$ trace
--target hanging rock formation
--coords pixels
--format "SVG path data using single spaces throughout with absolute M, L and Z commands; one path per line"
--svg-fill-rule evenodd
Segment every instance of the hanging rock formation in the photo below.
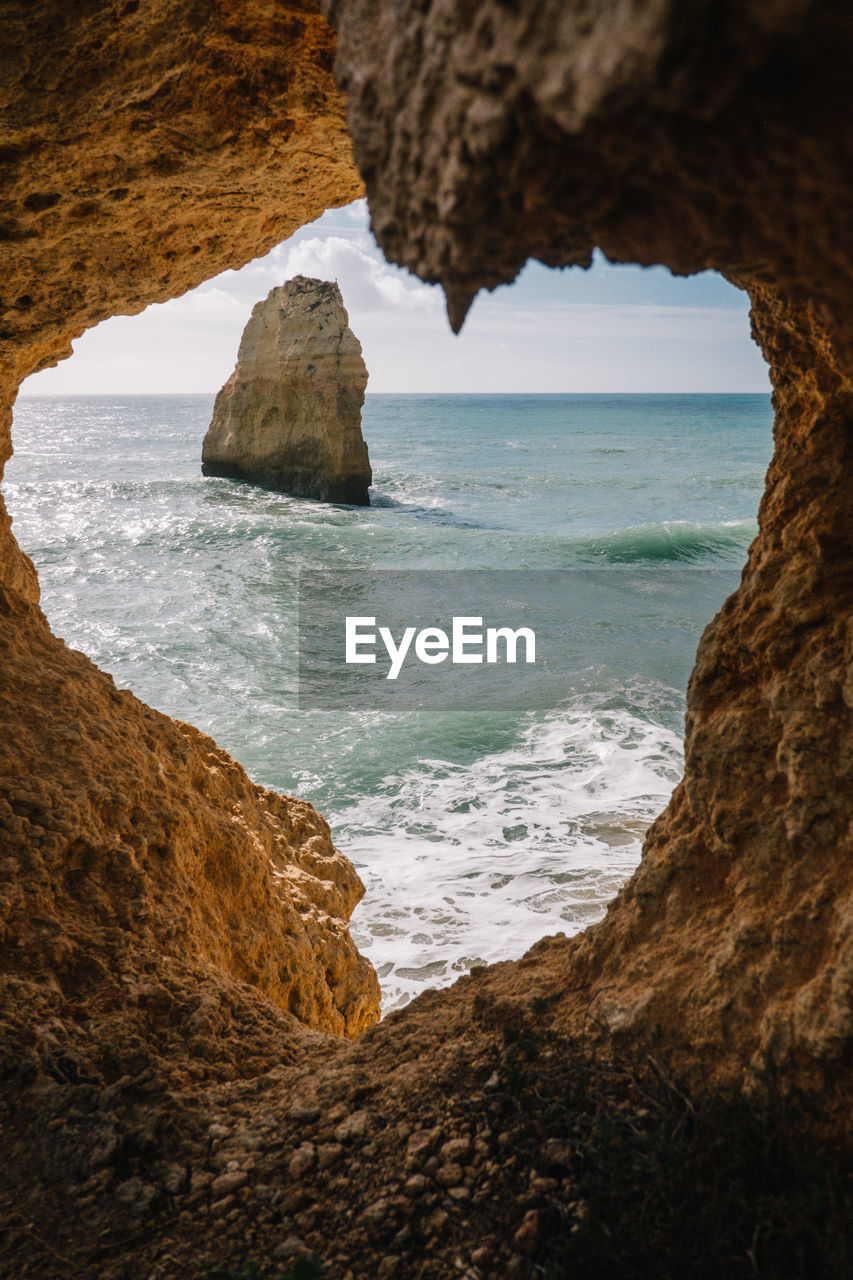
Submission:
M 743 582 L 703 636 L 688 696 L 685 777 L 646 840 L 642 864 L 599 925 L 561 947 L 565 985 L 579 987 L 611 1031 L 672 1046 L 735 1077 L 776 1067 L 830 1072 L 853 1055 L 853 864 L 851 858 L 853 728 L 850 665 L 853 648 L 853 383 L 853 262 L 850 252 L 852 102 L 846 85 L 853 40 L 853 13 L 843 3 L 798 1 L 679 7 L 657 0 L 596 8 L 579 3 L 486 0 L 470 18 L 447 4 L 323 0 L 339 36 L 338 75 L 345 90 L 355 155 L 367 187 L 374 233 L 390 259 L 445 287 L 451 321 L 458 329 L 477 290 L 511 280 L 530 255 L 550 265 L 588 265 L 597 246 L 614 262 L 664 263 L 680 274 L 714 267 L 751 293 L 753 333 L 769 364 L 774 391 L 776 449 Z
M 293 495 L 325 501 L 369 505 L 368 490 L 372 477 L 367 448 L 361 433 L 361 410 L 368 376 L 358 340 L 351 331 L 338 284 L 297 275 L 256 304 L 242 336 L 235 370 L 217 395 L 212 420 L 202 446 L 202 471 L 204 475 L 243 479 Z

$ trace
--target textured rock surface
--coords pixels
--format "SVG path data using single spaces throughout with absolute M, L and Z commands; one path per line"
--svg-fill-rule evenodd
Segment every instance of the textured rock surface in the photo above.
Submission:
M 446 284 L 457 323 L 475 289 L 509 279 L 530 253 L 554 264 L 586 262 L 597 243 L 615 260 L 722 269 L 752 292 L 755 333 L 773 370 L 777 447 L 743 584 L 704 634 L 689 697 L 686 779 L 649 835 L 642 866 L 600 925 L 577 940 L 541 943 L 526 956 L 420 1000 L 352 1046 L 306 1030 L 282 1005 L 318 1021 L 368 1017 L 374 991 L 342 933 L 357 886 L 312 810 L 262 791 L 206 739 L 147 710 L 50 635 L 35 605 L 35 577 L 1 522 L 3 677 L 2 789 L 3 1055 L 4 1159 L 0 1258 L 12 1275 L 123 1277 L 289 1256 L 291 1232 L 313 1242 L 331 1221 L 341 1265 L 381 1275 L 448 1275 L 438 1238 L 487 1276 L 525 1275 L 525 1261 L 477 1240 L 472 1185 L 408 1188 L 431 1199 L 428 1215 L 402 1225 L 410 1167 L 382 1153 L 428 1116 L 438 1152 L 449 1099 L 469 1119 L 501 1061 L 500 1029 L 524 1023 L 536 1001 L 556 1027 L 607 1025 L 737 1079 L 768 1062 L 799 1065 L 802 1079 L 836 1076 L 849 1117 L 853 903 L 851 899 L 851 637 L 853 268 L 850 251 L 853 14 L 843 0 L 747 0 L 746 4 L 631 2 L 328 0 L 342 35 L 341 77 L 349 90 L 352 128 L 379 238 L 393 257 Z M 300 222 L 359 193 L 328 68 L 332 44 L 311 5 L 157 0 L 90 6 L 4 4 L 2 94 L 8 125 L 2 148 L 4 459 L 18 378 L 67 352 L 69 339 L 98 318 L 168 297 L 267 248 Z M 578 1208 L 574 1192 L 533 1180 L 505 1216 L 512 1232 L 545 1200 L 563 1222 Z M 523 1141 L 512 1083 L 494 1076 L 509 1102 L 505 1145 Z M 300 1149 L 313 1181 L 271 1189 Z M 742 1271 L 752 1274 L 764 1235 L 749 1229 Z M 281 956 L 300 960 L 299 983 L 281 971 Z M 348 1118 L 368 1109 L 370 1118 L 358 1139 Z
M 811 1068 L 848 1061 L 853 1045 L 853 904 L 850 863 L 853 621 L 851 617 L 853 272 L 850 255 L 852 102 L 844 84 L 853 35 L 850 7 L 833 2 L 673 6 L 663 0 L 608 6 L 487 2 L 476 6 L 327 0 L 325 8 L 338 27 L 340 80 L 348 92 L 348 118 L 378 240 L 392 259 L 445 286 L 452 320 L 459 325 L 476 290 L 510 280 L 530 254 L 552 265 L 586 264 L 597 244 L 615 261 L 662 262 L 682 273 L 715 266 L 752 292 L 754 332 L 769 363 L 775 392 L 776 450 L 743 583 L 705 633 L 690 688 L 685 780 L 648 836 L 642 865 L 598 928 L 548 954 L 569 989 L 579 989 L 613 1030 L 654 1039 L 734 1074 L 775 1063 Z M 577 1014 L 577 995 L 563 1004 L 566 1021 Z
M 367 448 L 361 433 L 361 413 L 368 376 L 359 342 L 351 330 L 338 284 L 298 276 L 271 291 L 267 298 L 255 306 L 241 338 L 236 368 L 216 398 L 212 420 L 202 446 L 202 472 L 207 475 L 245 479 L 298 496 L 369 506 L 368 490 L 372 477 Z
M 333 847 L 326 823 L 306 804 L 267 793 L 201 734 L 150 711 L 51 635 L 38 608 L 35 572 L 15 544 L 0 507 L 3 736 L 0 742 L 0 921 L 2 1057 L 9 1067 L 68 1060 L 70 1073 L 116 1075 L 153 1056 L 164 1070 L 251 1072 L 305 1043 L 305 1025 L 353 1035 L 379 1016 L 377 979 L 349 940 L 346 921 L 362 890 L 351 866 Z M 301 224 L 361 193 L 331 72 L 333 37 L 314 5 L 160 1 L 72 6 L 49 0 L 41 5 L 4 4 L 0 92 L 4 122 L 0 151 L 0 304 L 0 464 L 10 455 L 11 406 L 20 378 L 70 353 L 70 340 L 107 315 L 135 312 L 267 250 Z
M 212 1062 L 239 1056 L 230 1016 L 221 1012 L 217 983 L 239 1007 L 262 1003 L 287 1011 L 306 1025 L 355 1035 L 378 1017 L 378 985 L 370 964 L 359 956 L 347 933 L 347 920 L 363 891 L 359 878 L 332 843 L 327 823 L 308 804 L 256 787 L 236 763 L 202 734 L 149 709 L 53 636 L 36 607 L 3 590 L 0 602 L 0 684 L 5 723 L 0 748 L 0 1022 L 10 1044 L 39 1043 L 35 1028 L 55 1019 L 54 1043 L 89 1032 L 89 1054 L 110 1074 L 138 1054 L 141 1028 L 152 1041 L 184 1040 L 191 1056 Z M 106 1036 L 98 1033 L 124 1009 L 128 1024 Z

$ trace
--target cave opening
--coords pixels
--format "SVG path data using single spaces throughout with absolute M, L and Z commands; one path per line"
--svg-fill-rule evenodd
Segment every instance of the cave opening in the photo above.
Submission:
M 681 774 L 684 690 L 702 626 L 734 587 L 750 543 L 770 450 L 771 415 L 763 361 L 749 340 L 745 298 L 717 275 L 678 280 L 662 269 L 618 268 L 599 257 L 590 273 L 529 267 L 520 280 L 478 303 L 460 339 L 448 333 L 439 293 L 386 263 L 368 233 L 364 201 L 328 214 L 241 271 L 229 271 L 177 300 L 90 330 L 70 360 L 29 380 L 15 408 L 15 453 L 5 481 L 18 539 L 40 569 L 44 608 L 55 631 L 152 706 L 210 733 L 263 785 L 308 799 L 331 820 L 335 841 L 354 862 L 368 891 L 353 920 L 352 937 L 378 969 L 386 1012 L 482 963 L 517 956 L 545 933 L 575 933 L 594 920 L 637 864 L 642 837 Z M 296 708 L 295 572 L 319 565 L 363 573 L 378 568 L 597 572 L 626 574 L 618 660 L 587 651 L 564 698 L 513 710 L 301 711 Z M 272 285 L 297 272 L 338 279 L 371 373 L 363 425 L 376 466 L 373 505 L 367 512 L 312 503 L 199 475 L 200 446 L 215 392 L 230 372 L 248 310 Z M 668 588 L 655 613 L 632 604 L 656 577 Z

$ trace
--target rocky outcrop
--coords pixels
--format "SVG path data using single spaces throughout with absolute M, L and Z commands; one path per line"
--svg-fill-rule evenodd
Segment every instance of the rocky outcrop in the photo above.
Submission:
M 307 805 L 255 787 L 235 762 L 197 731 L 150 711 L 52 635 L 39 611 L 36 573 L 15 542 L 0 504 L 0 698 L 4 723 L 0 755 L 0 1072 L 110 1079 L 154 1062 L 161 1075 L 250 1074 L 292 1056 L 317 1038 L 307 1028 L 353 1036 L 377 1018 L 377 978 L 350 941 L 346 922 L 362 891 L 356 874 L 332 843 L 326 822 Z M 35 8 L 6 7 L 0 95 L 4 120 L 0 151 L 0 304 L 0 465 L 11 454 L 11 406 L 21 378 L 70 354 L 71 340 L 109 314 L 136 312 L 266 251 L 301 224 L 361 194 L 331 70 L 335 40 L 313 4 L 298 2 L 259 9 L 251 0 L 222 5 L 159 0 L 74 8 L 51 0 Z
M 52 635 L 37 609 L 7 590 L 0 598 L 0 687 L 6 728 L 0 740 L 0 866 L 0 1041 L 19 1068 L 35 1053 L 77 1056 L 82 1037 L 90 1064 L 109 1076 L 167 1048 L 200 1060 L 245 1061 L 236 1023 L 245 1022 L 249 1040 L 265 1040 L 249 1030 L 259 1007 L 292 1015 L 279 1019 L 286 1043 L 300 1023 L 340 1034 L 356 1035 L 379 1017 L 377 977 L 350 940 L 346 922 L 364 890 L 353 868 L 332 844 L 327 823 L 307 804 L 254 786 L 238 765 L 198 731 L 152 711 Z
M 391 257 L 444 286 L 457 327 L 475 291 L 510 279 L 530 254 L 552 265 L 585 264 L 597 244 L 615 261 L 665 264 L 682 274 L 714 266 L 751 292 L 754 330 L 773 374 L 777 446 L 743 583 L 704 634 L 690 688 L 685 779 L 647 839 L 642 865 L 599 926 L 425 997 L 351 1046 L 305 1026 L 355 1031 L 375 1015 L 375 982 L 347 942 L 344 922 L 359 886 L 310 807 L 263 791 L 203 735 L 146 709 L 51 635 L 36 605 L 36 578 L 0 514 L 1 627 L 0 916 L 4 1163 L 0 1257 L 12 1274 L 112 1276 L 198 1269 L 198 1258 L 232 1268 L 262 1257 L 288 1258 L 293 1230 L 312 1245 L 331 1229 L 335 1270 L 442 1277 L 458 1261 L 492 1275 L 525 1275 L 525 1256 L 476 1235 L 479 1205 L 503 1197 L 502 1182 L 481 1191 L 476 1160 L 499 1172 L 500 1151 L 531 1148 L 512 1043 L 532 1058 L 548 1042 L 533 1014 L 556 1027 L 599 1027 L 678 1062 L 753 1084 L 767 1068 L 813 1087 L 827 1121 L 846 1126 L 851 1092 L 853 933 L 851 861 L 853 452 L 853 261 L 850 240 L 853 15 L 842 0 L 747 0 L 743 5 L 486 0 L 473 7 L 442 0 L 325 0 L 340 33 L 339 73 L 377 237 Z M 71 339 L 105 315 L 136 311 L 268 249 L 304 221 L 361 193 L 330 72 L 334 41 L 313 4 L 158 0 L 82 6 L 45 0 L 3 8 L 2 296 L 0 460 L 9 456 L 10 408 L 21 377 L 67 354 Z M 516 1245 L 529 1213 L 573 1227 L 584 1158 L 562 1183 L 549 1176 L 540 1142 L 506 1184 Z M 761 1270 L 767 1203 L 759 1204 L 744 1233 L 743 1271 Z M 643 1129 L 644 1115 L 618 1116 L 608 1132 Z M 198 1110 L 180 1137 L 174 1120 L 190 1096 Z M 499 1113 L 496 1146 L 476 1149 L 492 1131 L 489 1092 Z M 812 1235 L 789 1269 L 816 1256 Z M 639 1176 L 633 1164 L 622 1183 L 633 1197 Z M 159 1198 L 167 1226 L 149 1228 Z M 556 1097 L 544 1077 L 537 1106 Z
M 202 445 L 202 471 L 205 475 L 244 479 L 296 496 L 367 506 L 372 475 L 366 445 L 361 434 L 361 413 L 368 376 L 359 342 L 350 328 L 338 284 L 299 276 L 276 288 L 254 308 L 242 336 L 235 370 L 217 395 L 212 420 Z

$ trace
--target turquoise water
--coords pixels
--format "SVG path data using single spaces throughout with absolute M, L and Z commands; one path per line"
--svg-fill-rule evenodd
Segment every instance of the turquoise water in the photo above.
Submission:
M 152 705 L 204 728 L 263 784 L 308 797 L 330 818 L 337 843 L 358 865 L 368 892 L 353 921 L 353 933 L 380 973 L 387 1010 L 426 986 L 446 983 L 475 962 L 517 955 L 544 933 L 577 931 L 596 918 L 638 859 L 643 830 L 663 805 L 680 773 L 684 685 L 701 628 L 730 589 L 756 530 L 755 515 L 771 447 L 771 408 L 767 396 L 471 396 L 367 396 L 363 422 L 374 468 L 374 504 L 370 509 L 326 506 L 199 474 L 201 440 L 210 418 L 212 396 L 33 399 L 18 402 L 6 490 L 16 536 L 39 567 L 45 610 L 56 632 Z M 625 599 L 614 624 L 621 654 L 617 669 L 590 643 L 589 661 L 546 707 L 514 708 L 298 711 L 296 699 L 296 576 L 320 566 L 358 573 L 376 569 L 610 570 Z M 654 574 L 698 571 L 699 594 L 685 605 L 675 591 L 638 601 L 635 571 Z

